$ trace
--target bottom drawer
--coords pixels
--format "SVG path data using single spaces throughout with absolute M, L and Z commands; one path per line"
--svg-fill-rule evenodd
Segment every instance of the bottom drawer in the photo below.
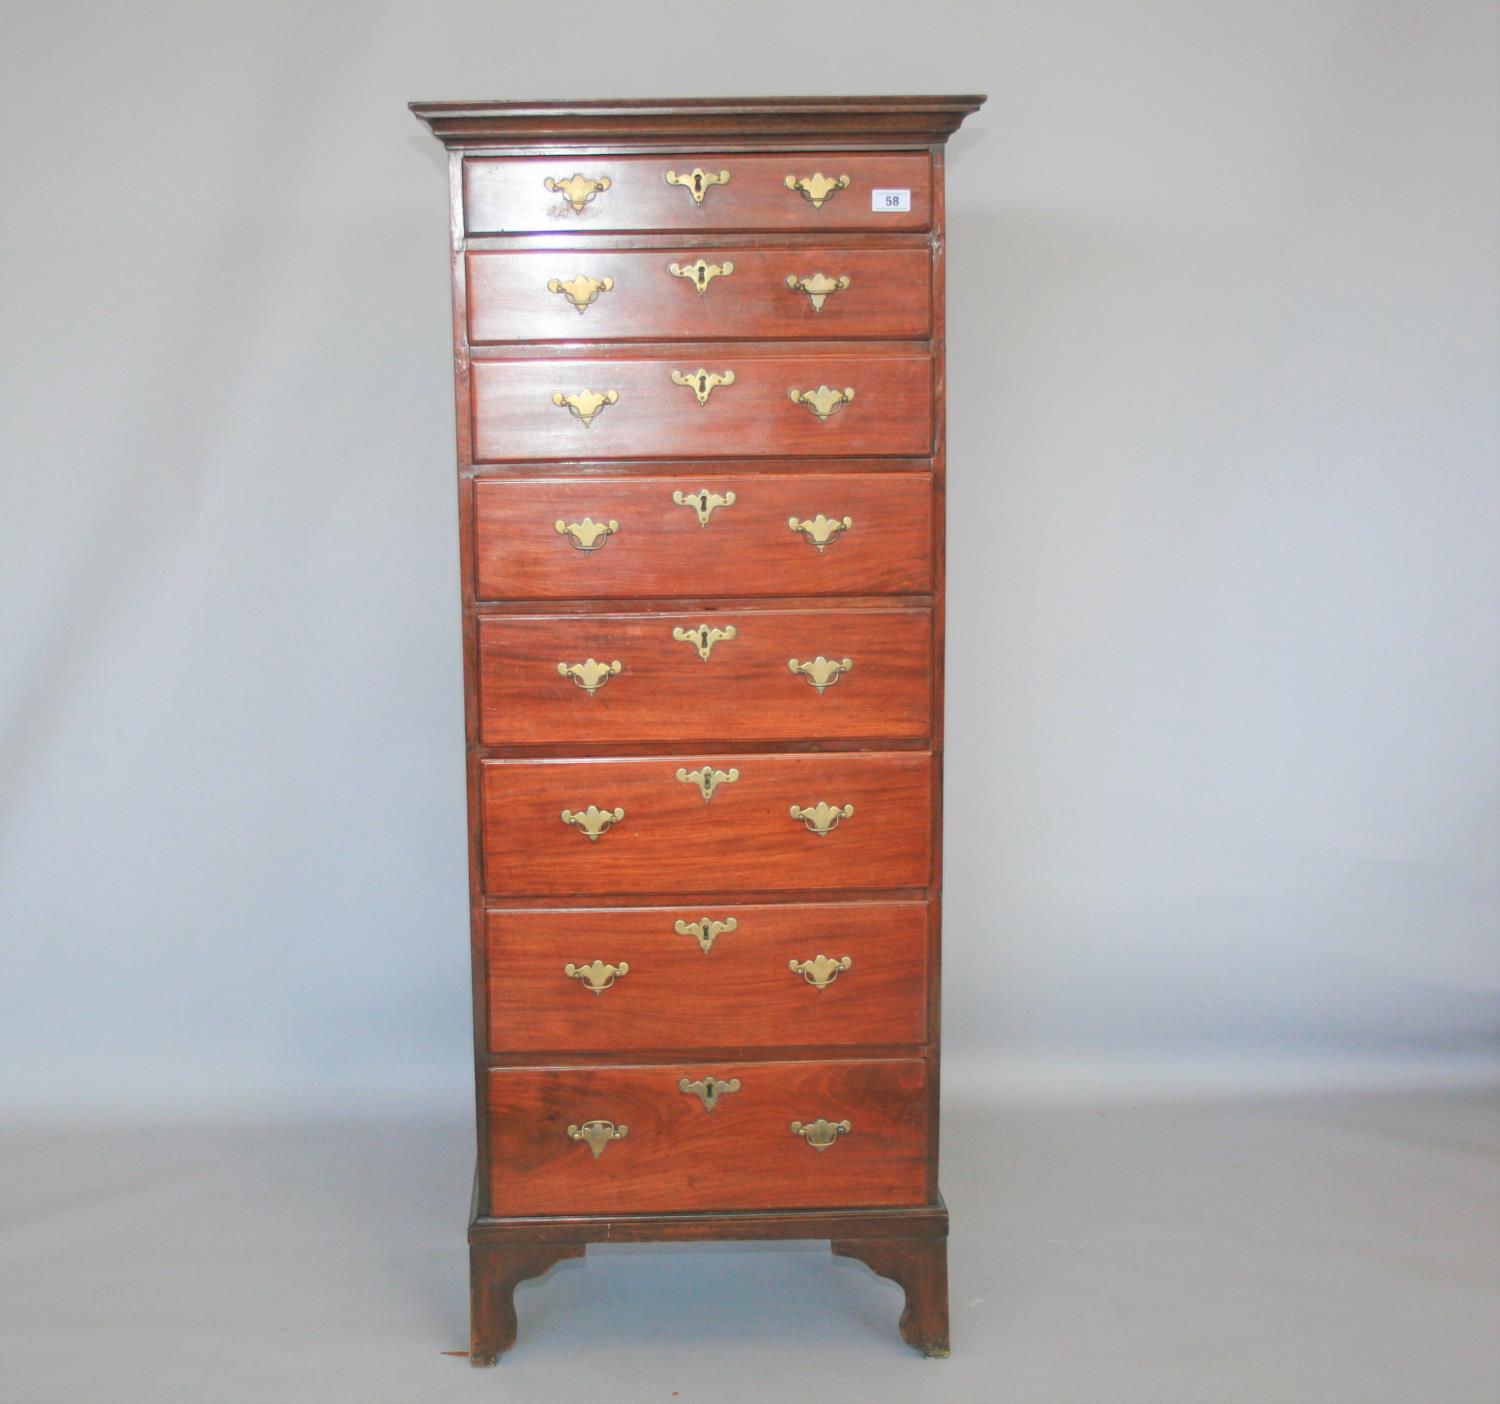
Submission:
M 497 1215 L 584 1214 L 919 1205 L 927 1202 L 927 1068 L 921 1060 L 870 1060 L 598 1068 L 490 1069 L 488 1075 L 490 1213 Z

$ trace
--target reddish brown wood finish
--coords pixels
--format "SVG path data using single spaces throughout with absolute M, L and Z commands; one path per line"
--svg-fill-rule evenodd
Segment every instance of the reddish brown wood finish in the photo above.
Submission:
M 748 454 L 821 457 L 866 455 L 913 456 L 932 452 L 932 364 L 926 354 L 822 351 L 792 356 L 762 355 L 737 346 L 714 354 L 703 352 L 636 359 L 475 360 L 472 368 L 475 457 L 477 461 L 738 457 Z M 823 387 L 855 390 L 855 398 L 823 419 L 789 398 L 789 391 L 813 392 Z M 552 397 L 585 392 L 619 394 L 618 402 L 602 409 L 588 425 Z M 672 382 L 672 371 L 693 375 L 700 369 L 735 376 L 734 383 L 718 386 L 702 404 L 692 389 Z
M 469 333 L 472 344 L 539 341 L 654 339 L 720 340 L 738 338 L 901 339 L 927 337 L 931 324 L 931 258 L 926 248 L 851 249 L 821 246 L 773 250 L 721 245 L 706 249 L 691 245 L 647 251 L 573 246 L 549 251 L 481 252 L 467 254 Z M 549 291 L 549 281 L 567 282 L 580 275 L 614 284 L 580 309 L 564 293 Z M 847 288 L 828 294 L 818 309 L 807 292 L 788 288 L 787 277 L 806 278 L 818 273 L 848 280 Z M 671 267 L 692 268 L 701 260 L 729 272 L 709 277 L 700 293 L 694 280 L 672 275 Z
M 916 1059 L 733 1063 L 680 1063 L 635 1067 L 492 1069 L 488 1072 L 492 1202 L 501 1214 L 548 1214 L 919 1205 L 927 1203 L 925 1064 Z M 597 1158 L 583 1141 L 570 1139 L 566 1128 L 595 1120 L 629 1128 L 624 1138 L 609 1142 Z M 851 1122 L 851 1130 L 821 1152 L 790 1130 L 791 1122 L 812 1123 L 819 1119 Z M 721 1095 L 711 1112 L 679 1083 L 708 1078 L 740 1081 L 740 1090 Z
M 481 737 L 489 745 L 537 745 L 664 741 L 681 738 L 688 727 L 698 739 L 745 742 L 789 739 L 925 738 L 931 730 L 931 613 L 926 609 L 844 611 L 823 609 L 577 615 L 483 616 L 479 622 Z M 558 672 L 558 664 L 577 665 L 589 659 L 623 666 L 590 692 Z M 822 657 L 853 664 L 820 692 L 807 676 L 790 671 L 791 661 L 806 662 Z M 708 658 L 673 634 L 678 630 L 691 634 L 705 622 L 735 635 L 712 646 Z
M 688 464 L 677 475 L 628 478 L 482 479 L 474 487 L 478 598 L 489 600 L 555 600 L 730 596 L 736 597 L 919 594 L 932 589 L 932 480 L 928 475 L 723 472 L 708 465 Z M 581 552 L 555 530 L 555 521 L 580 522 L 585 516 L 621 524 L 600 550 Z M 820 514 L 835 520 L 852 517 L 852 526 L 820 552 L 787 523 L 811 520 Z M 734 505 L 716 509 L 703 527 L 692 509 L 673 502 L 674 491 L 689 497 L 705 491 L 724 497 L 733 492 Z
M 470 1364 L 477 1367 L 495 1366 L 499 1355 L 513 1347 L 518 1325 L 513 1292 L 520 1282 L 545 1275 L 558 1261 L 583 1257 L 587 1248 L 581 1243 L 528 1246 L 508 1245 L 503 1247 L 475 1244 L 470 1247 L 471 1321 Z
M 925 973 L 928 932 L 926 903 L 728 904 L 620 909 L 493 909 L 487 916 L 490 1048 L 497 1053 L 596 1053 L 673 1048 L 732 1049 L 920 1045 L 926 1037 Z M 597 995 L 564 970 L 599 960 L 630 969 Z M 820 956 L 852 963 L 821 989 L 789 966 Z M 706 917 L 734 928 L 711 936 L 707 952 L 694 935 L 677 933 L 676 922 L 691 926 Z
M 453 310 L 469 784 L 471 916 L 479 1149 L 472 1227 L 475 1364 L 489 1363 L 514 1338 L 513 1286 L 590 1241 L 823 1237 L 907 1287 L 903 1334 L 923 1349 L 946 1343 L 946 1277 L 940 1269 L 948 1218 L 937 1189 L 943 502 L 945 493 L 942 141 L 982 98 L 916 98 L 413 104 L 450 149 Z M 587 617 L 636 611 L 803 610 L 834 602 L 830 614 L 879 608 L 882 602 L 933 610 L 931 716 L 925 735 L 839 739 L 821 733 L 773 740 L 737 733 L 711 756 L 686 752 L 710 740 L 685 717 L 683 740 L 510 742 L 504 759 L 484 760 L 480 697 L 481 599 L 505 600 L 508 616 L 548 607 Z M 881 1108 L 919 1122 L 909 1146 L 921 1183 L 893 1206 L 867 1207 L 850 1194 L 823 1207 L 694 1207 L 692 1188 L 672 1194 L 669 1166 L 615 1202 L 530 1212 L 493 1195 L 497 1179 L 518 1172 L 490 1103 L 496 1077 L 548 1075 L 565 1085 L 624 1070 L 630 1057 L 679 1068 L 706 1052 L 763 1075 L 773 1058 L 827 1071 L 833 1049 L 864 1077 L 884 1065 L 917 1069 L 881 1090 Z M 522 979 L 543 960 L 510 926 L 526 901 L 573 904 L 533 912 L 565 923 L 582 901 L 601 917 L 674 909 L 675 899 L 699 908 L 787 914 L 825 901 L 926 913 L 925 980 L 865 1005 L 852 998 L 854 972 L 871 970 L 871 947 L 817 999 L 848 996 L 846 1023 L 895 1040 L 914 1008 L 926 1016 L 922 1043 L 840 1044 L 826 1030 L 807 1045 L 632 1048 L 623 1029 L 605 1046 L 488 1050 L 493 1011 L 533 1006 L 541 1037 L 568 1008 L 504 985 L 506 964 Z M 547 828 L 509 802 L 536 800 L 562 770 L 625 766 L 632 784 L 666 761 L 807 765 L 858 760 L 896 768 L 862 772 L 909 838 L 840 845 L 872 811 L 867 797 L 844 828 L 778 864 L 761 818 L 714 829 L 653 827 L 631 864 L 617 863 L 641 806 L 596 845 L 563 832 L 597 857 L 581 886 L 543 841 L 529 847 L 516 833 Z M 658 320 L 672 305 L 654 292 L 639 300 L 634 270 L 583 315 L 567 307 L 557 332 L 558 312 L 528 307 L 518 275 L 491 276 L 533 255 L 628 257 L 628 271 L 680 252 L 741 260 L 754 279 L 720 278 L 676 320 Z M 577 363 L 736 371 L 753 360 L 750 377 L 718 392 L 697 422 L 664 404 L 659 381 L 611 406 L 588 431 L 552 404 L 575 438 L 537 416 L 506 357 L 553 372 Z M 843 250 L 880 268 L 923 261 L 923 274 L 874 282 L 879 302 L 852 300 L 872 283 L 861 275 L 817 312 L 788 322 L 777 297 L 713 297 L 756 282 L 781 255 Z M 577 214 L 538 212 L 537 191 L 499 189 L 556 162 L 560 175 L 609 162 L 613 185 Z M 831 368 L 798 389 L 855 384 L 857 399 L 822 426 L 773 384 L 777 361 Z M 703 529 L 686 509 L 674 527 L 650 495 L 729 486 L 742 495 Z M 541 505 L 544 530 L 559 518 L 622 519 L 606 550 L 583 556 L 527 519 Z M 855 182 L 817 211 L 775 181 L 778 163 L 795 172 L 850 170 Z M 820 556 L 794 535 L 777 544 L 786 516 L 853 516 L 854 528 Z M 900 170 L 917 170 L 911 220 L 868 211 L 870 180 L 901 188 Z M 701 208 L 661 174 L 733 164 L 734 180 L 709 191 Z M 897 388 L 843 377 L 838 366 L 903 365 Z M 847 505 L 786 505 L 786 498 L 821 486 Z M 765 405 L 710 413 L 746 384 Z M 651 996 L 638 1001 L 643 1027 L 674 1012 Z M 578 510 L 551 499 L 583 489 L 600 504 Z M 469 346 L 471 306 L 478 335 L 495 337 L 477 362 Z M 656 972 L 662 939 L 644 944 L 641 970 Z M 632 988 L 628 977 L 600 996 L 574 991 L 598 1006 Z M 931 327 L 909 321 L 931 287 Z M 523 770 L 522 754 L 554 760 L 553 771 Z M 820 1153 L 797 1147 L 817 1161 L 839 1156 L 854 1136 Z M 779 1011 L 774 982 L 759 998 Z M 509 230 L 467 231 L 501 218 Z M 808 419 L 789 431 L 786 409 Z
M 464 184 L 466 227 L 470 234 L 536 232 L 589 232 L 639 230 L 732 231 L 920 230 L 931 222 L 930 160 L 927 154 L 822 153 L 811 154 L 753 155 L 725 153 L 678 156 L 559 155 L 517 159 L 468 158 L 465 163 Z M 807 177 L 817 172 L 835 179 L 848 174 L 851 183 L 818 206 L 784 183 L 786 176 Z M 562 193 L 547 190 L 546 179 L 565 181 L 577 174 L 611 183 L 577 210 Z M 708 188 L 700 205 L 687 188 L 666 182 L 669 170 L 685 176 L 697 168 L 715 173 L 728 169 L 730 181 Z M 872 209 L 871 190 L 892 188 L 910 191 L 909 214 Z
M 649 759 L 496 760 L 481 763 L 485 877 L 488 892 L 521 896 L 553 896 L 676 893 L 693 896 L 784 891 L 826 892 L 924 887 L 931 878 L 933 760 L 929 753 L 713 754 L 688 752 Z M 559 817 L 563 810 L 577 811 L 623 809 L 626 817 L 593 842 Z M 855 810 L 826 835 L 818 835 L 790 816 L 790 806 L 811 807 L 823 802 Z M 740 771 L 705 803 L 697 787 L 676 778 L 677 769 Z
M 830 1244 L 833 1254 L 858 1259 L 880 1275 L 892 1279 L 903 1288 L 907 1299 L 898 1325 L 903 1340 L 929 1357 L 943 1358 L 950 1354 L 947 1273 L 947 1246 L 945 1237 L 876 1238 L 834 1239 Z

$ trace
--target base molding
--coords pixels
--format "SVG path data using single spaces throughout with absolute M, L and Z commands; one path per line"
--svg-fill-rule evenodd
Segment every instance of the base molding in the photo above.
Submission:
M 631 1215 L 612 1217 L 576 1216 L 494 1218 L 472 1214 L 469 1229 L 471 1281 L 471 1365 L 490 1366 L 515 1343 L 518 1328 L 513 1294 L 520 1282 L 541 1276 L 559 1261 L 583 1257 L 589 1243 L 778 1240 L 828 1240 L 835 1255 L 856 1258 L 903 1288 L 907 1298 L 899 1327 L 903 1340 L 932 1358 L 949 1354 L 946 1239 L 949 1225 L 948 1211 L 940 1199 L 934 1204 L 912 1208 Z

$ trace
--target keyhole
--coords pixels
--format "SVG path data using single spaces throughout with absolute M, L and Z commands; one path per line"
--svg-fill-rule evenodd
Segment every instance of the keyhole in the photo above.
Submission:
M 706 268 L 700 264 L 697 270 L 697 276 L 696 281 L 700 289 L 706 285 Z
M 695 193 L 701 194 L 703 186 L 702 183 L 702 174 L 695 174 L 693 178 L 694 189 Z

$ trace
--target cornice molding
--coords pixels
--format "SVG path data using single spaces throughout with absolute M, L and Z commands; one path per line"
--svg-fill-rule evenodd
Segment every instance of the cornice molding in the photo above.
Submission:
M 721 99 L 640 99 L 567 102 L 481 101 L 411 102 L 410 109 L 448 147 L 538 147 L 601 144 L 649 146 L 667 142 L 710 150 L 715 144 L 765 141 L 785 145 L 804 143 L 811 147 L 925 146 L 942 142 L 986 100 L 983 95 Z

